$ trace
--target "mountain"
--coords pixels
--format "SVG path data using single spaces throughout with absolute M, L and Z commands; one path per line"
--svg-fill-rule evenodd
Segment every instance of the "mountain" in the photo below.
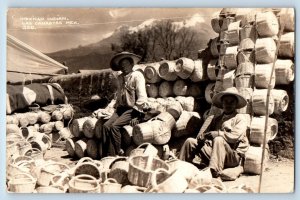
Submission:
M 107 35 L 107 37 L 103 39 L 98 42 L 83 46 L 80 45 L 76 48 L 68 49 L 46 54 L 50 57 L 56 60 L 61 63 L 65 63 L 69 68 L 69 73 L 77 73 L 79 69 L 104 69 L 109 67 L 110 60 L 114 53 L 111 49 L 111 43 L 119 43 L 121 34 L 127 31 L 132 32 L 143 29 L 147 26 L 151 26 L 155 21 L 154 19 L 150 19 L 145 21 L 139 25 L 134 27 L 130 27 L 126 25 L 121 26 L 111 33 Z M 178 23 L 178 27 L 183 26 L 188 27 L 194 30 L 197 34 L 197 38 L 194 46 L 195 52 L 192 57 L 195 59 L 197 58 L 197 51 L 200 49 L 205 48 L 209 39 L 218 36 L 213 31 L 210 25 L 210 23 L 196 20 L 191 18 L 189 21 L 182 23 Z

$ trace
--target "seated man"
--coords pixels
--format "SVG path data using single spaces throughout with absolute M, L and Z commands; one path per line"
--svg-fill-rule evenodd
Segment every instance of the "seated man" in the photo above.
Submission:
M 191 162 L 197 154 L 201 158 L 202 162 L 208 165 L 214 178 L 218 177 L 224 168 L 229 168 L 239 166 L 241 159 L 245 154 L 249 147 L 249 143 L 246 135 L 247 123 L 245 116 L 242 114 L 238 114 L 236 110 L 245 106 L 247 102 L 243 96 L 239 95 L 236 88 L 228 88 L 228 89 L 215 95 L 212 99 L 213 104 L 217 107 L 223 109 L 222 114 L 218 116 L 209 116 L 204 123 L 196 139 L 192 138 L 187 139 L 181 149 L 179 158 L 184 161 Z

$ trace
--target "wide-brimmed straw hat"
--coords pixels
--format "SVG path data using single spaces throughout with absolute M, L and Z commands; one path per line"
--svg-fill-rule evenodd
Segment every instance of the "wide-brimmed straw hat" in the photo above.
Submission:
M 239 94 L 237 89 L 234 87 L 230 87 L 232 88 L 227 88 L 227 89 L 221 92 L 220 92 L 213 96 L 212 101 L 212 102 L 215 106 L 219 108 L 223 108 L 222 101 L 221 101 L 223 96 L 226 95 L 232 95 L 236 97 L 238 101 L 237 104 L 237 109 L 239 109 L 245 106 L 246 106 L 247 102 L 245 98 Z
M 110 65 L 111 69 L 115 71 L 117 71 L 121 70 L 121 66 L 119 65 L 119 61 L 123 59 L 124 58 L 131 58 L 133 59 L 133 63 L 134 65 L 138 63 L 141 59 L 141 57 L 135 54 L 128 52 L 123 52 L 119 53 L 115 55 L 114 56 L 111 60 Z

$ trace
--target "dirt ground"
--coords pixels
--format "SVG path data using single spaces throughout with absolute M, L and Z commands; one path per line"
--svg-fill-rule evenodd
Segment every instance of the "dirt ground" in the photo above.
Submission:
M 262 182 L 261 193 L 288 193 L 294 191 L 294 160 L 282 158 L 277 159 L 272 159 L 268 161 L 268 165 L 266 169 L 263 174 Z M 259 179 L 259 175 L 241 175 L 237 180 L 233 181 L 228 181 L 224 182 L 227 188 L 244 184 L 251 187 L 255 192 L 258 192 Z M 47 151 L 45 155 L 45 159 L 50 159 L 64 163 L 70 166 L 74 166 L 74 161 L 68 156 L 67 152 L 59 148 L 54 147 Z

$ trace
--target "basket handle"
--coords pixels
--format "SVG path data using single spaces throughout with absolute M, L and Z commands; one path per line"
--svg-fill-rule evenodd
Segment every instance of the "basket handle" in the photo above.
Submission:
M 107 178 L 103 183 L 105 184 L 106 183 L 119 183 L 113 178 Z
M 86 181 L 93 181 L 97 182 L 97 179 L 93 176 L 86 174 L 81 174 L 76 176 L 75 175 L 74 180 L 78 180 L 81 179 L 82 180 L 83 178 L 87 178 L 90 179 Z
M 168 174 L 170 173 L 166 170 L 162 168 L 157 168 L 159 169 L 156 169 L 153 173 L 151 177 L 151 185 L 153 188 L 157 188 L 158 184 L 157 186 L 157 182 L 156 178 L 158 173 L 163 173 Z M 175 182 L 174 184 L 176 184 Z
M 31 181 L 35 181 L 36 179 L 31 175 L 27 173 L 17 173 L 19 174 L 15 174 L 12 178 L 13 179 L 15 179 L 19 176 L 25 176 L 25 177 L 30 179 Z
M 63 182 L 67 177 L 69 180 L 69 173 L 65 172 L 63 172 L 61 173 L 51 177 L 51 185 L 58 187 L 64 188 L 63 187 Z M 57 181 L 54 181 L 55 176 L 56 177 L 59 177 Z
M 141 144 L 137 147 L 137 149 L 140 148 L 145 147 L 145 148 L 150 145 L 152 145 L 150 143 L 146 142 Z
M 88 157 L 84 157 L 82 158 L 78 161 L 76 165 L 82 164 L 82 163 L 86 162 L 90 162 L 94 163 L 94 160 L 92 158 Z
M 128 159 L 125 157 L 119 157 L 115 159 L 114 158 L 113 162 L 111 162 L 110 166 L 109 164 L 109 169 L 111 169 L 111 168 L 116 162 L 121 161 L 125 161 Z
M 42 151 L 40 149 L 36 148 L 30 148 L 32 149 L 28 149 L 24 154 L 24 156 L 31 156 L 32 154 L 32 153 L 37 152 L 41 153 Z M 31 152 L 31 154 L 29 155 L 27 154 L 29 153 Z

